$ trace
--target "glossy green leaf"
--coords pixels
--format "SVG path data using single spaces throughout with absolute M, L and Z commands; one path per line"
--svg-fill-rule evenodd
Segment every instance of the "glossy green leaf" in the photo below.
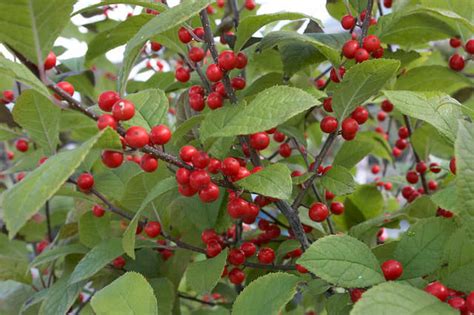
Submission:
M 327 236 L 319 239 L 311 245 L 309 249 L 296 262 L 302 265 L 317 276 L 330 283 L 348 288 L 361 287 L 365 287 L 377 284 L 384 281 L 384 279 L 378 261 L 367 246 L 356 239 L 349 236 L 344 235 L 342 236 Z
M 0 280 L 14 280 L 20 282 L 27 283 L 31 283 L 31 275 L 29 272 L 28 264 L 29 260 L 29 253 L 25 242 L 17 240 L 9 240 L 7 236 L 1 233 L 0 238 Z
M 212 292 L 212 291 L 218 282 L 221 278 L 222 273 L 226 264 L 227 256 L 227 250 L 228 249 L 224 250 L 216 257 L 194 262 L 189 265 L 186 271 L 186 282 L 190 287 L 191 289 L 199 294 Z
M 13 315 L 20 314 L 20 310 L 23 303 L 27 301 L 34 293 L 34 291 L 32 287 L 23 283 L 18 282 L 11 280 L 5 281 L 0 281 L 0 313 L 6 315 Z
M 292 190 L 291 172 L 285 164 L 277 163 L 264 168 L 264 169 L 249 176 L 237 182 L 238 185 L 247 190 L 266 196 L 285 200 L 290 198 Z
M 337 195 L 346 195 L 352 193 L 356 188 L 356 184 L 352 175 L 347 169 L 341 166 L 335 166 L 324 175 L 323 175 L 321 179 L 321 183 L 326 190 L 328 190 Z
M 0 55 L 0 74 L 25 84 L 29 86 L 39 92 L 45 96 L 49 97 L 49 93 L 47 88 L 41 82 L 27 67 L 22 64 L 11 61 Z
M 446 285 L 450 288 L 464 292 L 470 292 L 474 290 L 474 241 L 467 236 L 465 231 L 461 230 L 458 230 L 451 235 L 445 246 L 443 258 L 446 263 L 446 271 L 442 273 L 442 283 Z
M 78 225 L 79 238 L 80 242 L 89 248 L 93 248 L 104 240 L 110 238 L 111 228 L 110 222 L 111 220 L 111 214 L 106 213 L 103 217 L 98 218 L 90 211 L 86 211 L 79 219 Z M 92 210 L 93 205 L 89 204 Z
M 130 94 L 125 98 L 129 100 L 135 105 L 135 114 L 133 118 L 123 124 L 127 127 L 136 126 L 141 126 L 148 130 L 159 124 L 167 123 L 168 103 L 168 98 L 162 90 L 154 89 L 141 91 L 135 94 Z

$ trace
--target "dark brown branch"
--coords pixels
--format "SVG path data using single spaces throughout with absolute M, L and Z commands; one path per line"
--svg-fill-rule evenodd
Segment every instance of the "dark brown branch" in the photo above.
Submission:
M 413 131 L 411 124 L 410 119 L 407 115 L 403 115 L 404 121 L 409 133 L 410 140 L 411 138 Z M 422 186 L 426 194 L 430 195 L 429 194 L 429 186 L 428 188 L 426 177 L 424 173 L 420 173 L 421 183 L 422 181 Z M 410 141 L 410 145 L 412 149 L 413 154 L 415 158 L 416 163 L 418 163 L 422 162 L 422 161 L 415 149 L 412 142 Z
M 50 213 L 50 204 L 48 199 L 45 204 L 45 213 L 46 217 L 47 229 L 48 239 L 50 243 L 53 241 L 52 231 Z
M 361 36 L 359 40 L 360 44 L 361 47 L 362 45 L 363 39 L 367 36 L 369 25 L 370 27 L 370 22 L 372 14 L 373 4 L 374 4 L 374 0 L 368 0 L 367 6 L 365 19 L 364 19 L 362 27 L 362 31 Z
M 296 270 L 296 267 L 293 265 L 286 265 L 262 264 L 249 262 L 246 262 L 245 261 L 244 266 L 251 268 L 263 269 L 275 271 L 287 271 Z

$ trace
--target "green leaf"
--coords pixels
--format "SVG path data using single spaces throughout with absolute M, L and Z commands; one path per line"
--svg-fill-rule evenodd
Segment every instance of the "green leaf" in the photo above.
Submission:
M 12 238 L 26 222 L 30 218 L 58 191 L 61 186 L 74 172 L 95 145 L 112 148 L 120 148 L 121 144 L 116 133 L 109 128 L 104 131 L 99 133 L 76 149 L 62 152 L 51 157 L 43 164 L 32 172 L 23 180 L 5 192 L 3 201 L 4 213 L 4 219 L 7 225 L 9 232 L 9 237 Z M 27 198 L 23 197 L 30 196 Z
M 239 52 L 247 41 L 256 32 L 261 28 L 266 25 L 276 21 L 285 20 L 296 20 L 308 18 L 312 18 L 304 14 L 288 12 L 281 13 L 265 14 L 252 16 L 248 16 L 244 18 L 240 21 L 238 30 L 236 34 L 236 41 L 234 45 L 234 51 Z
M 233 306 L 232 313 L 234 315 L 259 315 L 264 314 L 273 315 L 277 315 L 290 300 L 296 292 L 297 285 L 300 279 L 294 275 L 278 272 L 265 275 L 251 282 L 240 294 L 237 298 Z
M 97 315 L 116 314 L 147 314 L 154 315 L 158 314 L 157 302 L 152 288 L 146 279 L 138 273 L 134 272 L 128 272 L 95 294 L 91 301 L 92 308 Z
M 264 169 L 249 176 L 237 182 L 237 184 L 243 188 L 255 193 L 261 194 L 265 196 L 286 200 L 290 198 L 292 190 L 291 172 L 285 164 L 277 163 L 264 168 Z
M 36 256 L 34 260 L 30 264 L 30 268 L 42 265 L 56 260 L 62 257 L 72 254 L 86 254 L 89 249 L 81 244 L 69 244 L 71 245 L 66 245 L 52 248 L 46 251 L 43 251 L 40 255 Z
M 358 137 L 352 141 L 345 141 L 337 153 L 333 163 L 333 165 L 341 166 L 350 169 L 360 162 L 362 159 L 372 152 L 374 145 L 372 142 L 359 139 Z
M 186 271 L 186 282 L 190 287 L 194 291 L 199 294 L 212 292 L 212 291 L 218 282 L 221 278 L 222 272 L 226 264 L 227 254 L 227 248 L 217 256 L 213 258 L 203 260 L 194 262 L 189 265 Z
M 112 262 L 116 258 L 124 253 L 121 243 L 121 240 L 116 238 L 112 238 L 103 241 L 84 256 L 75 268 L 69 280 L 69 284 L 71 285 L 87 279 L 91 277 L 108 264 Z
M 193 1 L 188 1 L 163 12 L 148 22 L 137 32 L 133 38 L 129 40 L 125 50 L 123 66 L 120 70 L 118 82 L 118 90 L 123 93 L 125 90 L 128 77 L 134 63 L 141 49 L 146 41 L 179 25 L 198 13 L 212 2 L 211 0 L 197 0 Z
M 455 182 L 437 191 L 431 195 L 431 200 L 439 207 L 446 209 L 457 214 L 458 210 L 457 206 L 458 202 L 456 186 L 456 182 Z
M 474 154 L 472 149 L 474 146 L 474 129 L 473 124 L 464 121 L 459 123 L 459 129 L 455 145 L 456 159 L 457 175 L 456 184 L 458 204 L 458 209 L 461 209 L 460 214 L 463 225 L 466 229 L 471 240 L 474 240 Z
M 171 190 L 176 188 L 176 182 L 174 178 L 166 178 L 158 183 L 146 196 L 137 212 L 129 224 L 123 236 L 122 243 L 123 248 L 126 254 L 132 258 L 135 258 L 135 246 L 136 230 L 141 214 L 146 208 L 148 205 L 165 193 Z
M 430 154 L 447 160 L 454 156 L 454 148 L 453 144 L 448 141 L 445 137 L 433 137 L 437 132 L 436 128 L 429 124 L 424 124 L 415 129 L 410 139 L 413 146 L 420 158 L 424 160 L 428 159 Z
M 159 315 L 171 315 L 176 294 L 175 293 L 175 289 L 173 283 L 169 279 L 165 278 L 155 278 L 149 280 L 150 284 L 154 291 L 157 300 L 158 310 Z
M 443 258 L 447 265 L 446 271 L 442 273 L 442 283 L 453 289 L 465 292 L 469 292 L 474 290 L 474 241 L 467 236 L 465 231 L 461 230 L 458 230 L 452 234 L 445 246 Z
M 107 212 L 102 218 L 98 218 L 93 215 L 92 211 L 86 211 L 79 219 L 78 227 L 79 231 L 79 239 L 81 243 L 90 248 L 92 248 L 99 244 L 101 241 L 110 238 L 111 228 L 110 221 L 111 215 Z M 93 206 L 89 204 L 90 208 L 91 210 Z
M 76 300 L 77 297 L 86 283 L 86 281 L 83 281 L 72 284 L 68 284 L 69 276 L 63 276 L 49 288 L 46 297 L 41 306 L 39 313 L 40 315 L 59 314 L 66 314 Z
M 0 41 L 10 46 L 35 64 L 43 64 L 46 57 L 51 50 L 55 41 L 69 20 L 69 15 L 72 11 L 75 0 L 19 0 L 14 2 L 7 0 L 0 0 L 0 10 L 3 14 L 0 20 Z
M 458 312 L 432 295 L 414 287 L 396 282 L 386 282 L 370 289 L 362 295 L 362 298 L 355 305 L 351 312 L 351 315 L 384 314 L 424 315 L 442 315 L 457 314 Z
M 365 244 L 347 235 L 341 236 L 329 236 L 321 238 L 314 242 L 306 252 L 301 257 L 297 262 L 322 279 L 336 285 L 342 286 L 348 288 L 365 287 L 374 285 L 384 281 L 379 264 L 376 258 Z
M 135 104 L 135 116 L 124 124 L 126 127 L 135 126 L 141 126 L 148 130 L 157 125 L 162 124 L 167 122 L 168 105 L 168 98 L 162 90 L 155 89 L 145 90 L 135 94 L 129 94 L 126 98 Z
M 0 280 L 14 280 L 19 282 L 30 283 L 31 281 L 31 275 L 28 267 L 29 253 L 26 247 L 26 243 L 18 240 L 9 240 L 7 236 L 1 233 L 0 238 Z
M 33 294 L 34 292 L 31 286 L 18 282 L 11 280 L 5 281 L 0 281 L 0 313 L 6 315 L 13 315 L 20 314 L 20 310 L 23 303 L 27 301 Z
M 310 94 L 297 88 L 282 86 L 276 86 L 265 90 L 260 93 L 246 106 L 242 104 L 235 106 L 227 106 L 211 112 L 207 114 L 200 128 L 201 134 L 201 138 L 203 142 L 212 137 L 225 137 L 234 136 L 242 134 L 251 134 L 256 132 L 270 129 L 281 124 L 300 113 L 312 107 L 321 104 L 318 100 Z
M 0 141 L 7 141 L 22 136 L 22 133 L 15 129 L 11 128 L 6 124 L 0 124 Z
M 387 59 L 374 59 L 352 66 L 346 73 L 341 83 L 337 84 L 334 90 L 332 106 L 337 118 L 341 121 L 345 118 L 350 115 L 353 110 L 358 106 L 362 104 L 377 93 L 396 73 L 400 65 L 399 61 Z
M 17 101 L 13 110 L 13 116 L 16 122 L 26 129 L 31 139 L 48 152 L 53 155 L 59 142 L 59 120 L 61 112 L 60 108 L 52 103 L 49 99 L 34 90 L 28 90 L 23 92 Z
M 402 91 L 384 91 L 385 96 L 394 104 L 395 108 L 404 114 L 414 118 L 422 120 L 427 122 L 437 129 L 448 140 L 452 142 L 456 139 L 458 120 L 462 116 L 460 104 L 458 101 L 445 94 L 437 92 L 428 92 L 424 93 L 420 92 Z
M 452 70 L 445 66 L 437 65 L 430 65 L 428 66 L 424 66 L 413 68 L 399 77 L 397 81 L 394 89 L 398 90 L 421 91 L 438 91 L 450 94 L 464 88 L 473 85 L 467 77 L 460 73 L 452 71 Z
M 321 179 L 321 183 L 327 191 L 328 190 L 337 195 L 346 195 L 352 193 L 356 188 L 356 184 L 352 175 L 347 169 L 341 166 L 335 166 L 324 175 L 323 175 Z
M 49 93 L 46 87 L 27 67 L 20 63 L 13 62 L 0 55 L 0 74 L 8 77 L 25 84 L 29 86 L 39 92 L 45 96 L 49 97 Z
M 368 0 L 349 0 L 349 2 L 356 11 L 360 13 L 361 12 L 367 9 Z
M 442 251 L 446 242 L 455 228 L 453 221 L 440 217 L 426 219 L 420 220 L 414 225 L 402 236 L 394 254 L 396 259 L 402 264 L 404 271 L 400 279 L 410 279 L 426 275 L 437 270 L 442 265 Z
M 98 3 L 89 6 L 74 12 L 72 16 L 83 13 L 90 10 L 104 6 L 105 6 L 113 4 L 121 4 L 121 3 L 125 4 L 141 6 L 145 8 L 148 8 L 161 12 L 165 11 L 168 7 L 163 4 L 158 2 L 151 2 L 147 0 L 103 0 Z

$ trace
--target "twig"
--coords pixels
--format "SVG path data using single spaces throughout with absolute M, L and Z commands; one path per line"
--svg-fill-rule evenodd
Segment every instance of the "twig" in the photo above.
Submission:
M 75 313 L 75 315 L 79 315 L 82 310 L 90 301 L 94 295 L 95 293 L 95 291 L 93 291 L 86 300 L 81 303 L 77 309 Z
M 403 115 L 404 120 L 406 127 L 407 127 L 410 139 L 412 135 L 413 131 L 409 117 L 407 115 Z M 425 194 L 429 195 L 429 188 L 427 184 L 426 177 L 424 173 L 420 173 L 420 176 L 423 188 L 425 192 Z M 410 145 L 412 149 L 413 154 L 415 158 L 416 163 L 418 163 L 422 162 L 422 161 L 415 149 L 413 145 L 410 140 Z
M 287 229 L 291 228 L 290 227 L 279 220 L 274 216 L 267 211 L 262 208 L 261 207 L 260 211 L 265 214 L 265 215 L 273 220 L 276 224 L 281 226 Z
M 361 46 L 362 46 L 363 40 L 367 35 L 369 26 L 370 26 L 370 23 L 372 12 L 374 0 L 368 0 L 367 4 L 366 15 L 364 21 L 363 20 L 362 31 L 361 36 L 359 41 L 360 45 Z
M 52 232 L 51 222 L 50 213 L 50 204 L 48 199 L 45 204 L 45 211 L 47 227 L 48 239 L 50 243 L 53 241 Z
M 296 267 L 293 265 L 286 265 L 262 264 L 249 262 L 246 262 L 245 261 L 244 266 L 251 268 L 263 269 L 275 271 L 285 271 L 296 270 Z

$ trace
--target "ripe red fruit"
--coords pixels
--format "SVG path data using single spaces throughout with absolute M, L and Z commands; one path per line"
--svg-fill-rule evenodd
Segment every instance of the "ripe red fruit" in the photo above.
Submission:
M 208 79 L 212 82 L 216 82 L 221 80 L 223 76 L 223 73 L 219 66 L 215 64 L 210 64 L 212 65 L 209 65 L 206 71 L 206 75 Z
M 230 251 L 227 260 L 229 263 L 236 266 L 241 265 L 245 262 L 246 257 L 244 252 L 242 250 L 235 248 L 231 250 Z
M 436 190 L 438 187 L 438 185 L 436 181 L 434 180 L 429 180 L 428 183 L 428 188 L 431 190 Z
M 221 52 L 218 57 L 218 64 L 221 69 L 228 71 L 232 70 L 236 67 L 237 63 L 236 57 L 233 51 L 229 50 L 224 50 L 226 51 Z
M 237 175 L 232 178 L 232 181 L 238 181 L 252 174 L 250 172 L 246 167 L 243 167 L 241 166 Z
M 449 65 L 452 70 L 459 71 L 463 70 L 465 66 L 465 62 L 462 56 L 456 53 L 451 56 L 449 60 Z
M 93 206 L 92 211 L 93 215 L 96 217 L 102 217 L 105 213 L 105 209 L 99 205 L 98 206 L 97 204 Z
M 252 10 L 256 7 L 255 1 L 253 0 L 245 0 L 245 7 L 246 9 L 251 11 Z
M 20 139 L 16 141 L 15 146 L 17 150 L 21 152 L 25 152 L 28 151 L 29 147 L 29 143 L 24 139 Z
M 410 170 L 412 171 L 408 171 L 406 175 L 406 179 L 409 183 L 414 184 L 416 184 L 418 182 L 419 178 L 417 173 L 415 172 L 417 171 Z
M 326 81 L 323 79 L 319 79 L 315 81 L 315 84 L 316 88 L 321 89 L 326 85 Z
M 230 216 L 235 219 L 237 219 L 244 215 L 246 212 L 247 214 L 247 209 L 249 206 L 248 202 L 240 198 L 235 198 L 237 199 L 230 200 L 227 206 L 227 211 Z
M 245 88 L 246 84 L 246 82 L 244 78 L 240 77 L 236 77 L 232 79 L 231 82 L 232 87 L 236 90 L 241 90 Z
M 225 97 L 224 98 L 228 96 L 226 90 L 226 89 L 223 83 L 221 82 L 217 82 L 213 87 L 213 89 L 223 97 Z
M 425 162 L 421 161 L 420 162 L 416 164 L 416 171 L 421 174 L 424 174 L 427 170 L 427 166 Z
M 331 200 L 335 198 L 335 195 L 331 192 L 327 190 L 325 192 L 325 199 L 327 200 Z
M 75 91 L 74 86 L 68 82 L 64 81 L 57 83 L 57 87 L 63 90 L 63 91 L 71 96 L 73 96 L 73 95 Z M 54 97 L 59 100 L 63 99 L 62 98 L 62 97 L 56 94 L 54 94 Z
M 51 50 L 48 55 L 45 61 L 44 62 L 44 70 L 46 71 L 51 69 L 55 67 L 57 60 L 56 55 Z
M 354 57 L 356 62 L 359 63 L 363 62 L 369 59 L 370 57 L 369 53 L 366 49 L 362 48 L 358 48 L 355 53 Z
M 270 142 L 270 139 L 268 135 L 264 132 L 257 132 L 259 133 L 252 134 L 250 137 L 250 145 L 253 149 L 258 150 L 263 150 L 267 148 Z
M 114 91 L 105 91 L 99 95 L 98 104 L 99 108 L 100 108 L 104 111 L 109 112 L 111 111 L 113 106 L 116 102 L 120 100 L 120 97 L 118 93 Z
M 190 197 L 195 195 L 198 191 L 189 185 L 178 185 L 178 192 L 182 195 L 186 197 Z
M 11 90 L 6 90 L 2 92 L 3 96 L 3 100 L 2 98 L 0 101 L 1 104 L 2 102 L 6 104 L 13 102 L 14 98 L 14 92 Z
M 193 32 L 198 38 L 203 39 L 204 39 L 205 33 L 204 28 L 202 27 L 198 27 L 194 29 Z
M 434 162 L 430 163 L 429 167 L 431 172 L 435 173 L 439 173 L 441 170 L 441 169 L 438 163 Z
M 286 137 L 286 135 L 278 131 L 275 131 L 273 135 L 273 138 L 275 141 L 280 143 L 284 141 Z
M 377 116 L 377 120 L 381 122 L 382 122 L 386 119 L 387 115 L 384 111 L 379 111 L 381 112 L 378 112 Z
M 332 97 L 327 97 L 329 98 L 325 98 L 323 102 L 323 107 L 325 110 L 325 111 L 329 112 L 333 112 L 332 105 Z
M 144 154 L 141 159 L 140 165 L 142 169 L 146 172 L 154 172 L 158 167 L 158 160 L 152 155 L 148 154 Z
M 296 264 L 295 266 L 296 270 L 300 273 L 307 273 L 309 272 L 306 268 L 299 264 Z
M 230 282 L 236 285 L 238 285 L 242 283 L 245 279 L 245 273 L 241 270 L 238 268 L 233 268 L 229 273 L 228 277 Z
M 271 264 L 275 259 L 275 254 L 273 249 L 269 248 L 261 248 L 258 253 L 257 257 L 260 263 L 265 264 Z
M 367 50 L 369 53 L 374 51 L 380 47 L 380 42 L 379 38 L 375 35 L 367 35 L 363 40 L 363 48 Z
M 351 117 L 356 120 L 359 125 L 361 125 L 365 123 L 368 119 L 369 118 L 369 114 L 368 110 L 365 107 L 361 106 L 357 106 L 353 112 L 352 111 Z
M 393 186 L 391 182 L 386 182 L 384 185 L 384 189 L 386 190 L 390 190 L 394 187 Z
M 158 145 L 162 145 L 167 144 L 171 137 L 171 132 L 169 128 L 167 126 L 163 125 L 159 125 L 154 127 L 153 127 L 150 132 L 150 140 L 153 144 Z
M 215 231 L 216 230 L 210 229 L 206 229 L 208 230 L 204 230 L 201 234 L 201 239 L 203 242 L 203 243 L 207 244 L 214 240 L 218 240 L 219 237 Z
M 126 142 L 130 147 L 135 148 L 141 148 L 148 144 L 150 140 L 147 131 L 143 127 L 137 126 L 132 126 L 126 131 L 125 138 Z
M 385 100 L 381 103 L 381 107 L 383 111 L 388 113 L 393 111 L 394 106 L 393 105 L 389 100 Z
M 180 41 L 185 44 L 190 42 L 192 39 L 192 37 L 188 30 L 184 27 L 181 27 L 178 31 L 178 36 Z
M 203 87 L 198 85 L 193 85 L 195 86 L 190 87 L 188 93 L 190 95 L 195 94 L 199 94 L 203 96 L 205 95 L 205 91 Z
M 472 312 L 474 312 L 474 292 L 473 290 L 466 298 L 466 307 L 467 311 Z
M 356 22 L 356 18 L 351 15 L 346 15 L 342 17 L 341 22 L 342 27 L 346 30 L 350 30 L 351 29 L 355 26 Z
M 328 133 L 332 133 L 336 131 L 338 126 L 338 122 L 336 118 L 331 116 L 327 116 L 323 118 L 320 124 L 320 127 L 323 132 Z
M 449 43 L 451 47 L 456 48 L 460 47 L 462 45 L 462 41 L 458 38 L 456 37 L 454 37 L 450 39 Z
M 203 49 L 200 47 L 192 47 L 189 51 L 188 55 L 191 60 L 195 62 L 199 62 L 203 60 L 205 56 L 205 54 L 204 49 Z
M 221 169 L 221 161 L 217 160 L 219 159 L 211 158 L 207 167 L 208 172 L 212 174 L 218 174 Z
M 409 198 L 415 191 L 415 189 L 411 186 L 406 186 L 402 188 L 402 195 L 405 199 L 409 199 Z
M 457 159 L 453 158 L 450 160 L 449 167 L 451 172 L 455 175 L 456 173 L 456 160 Z
M 221 170 L 224 175 L 229 176 L 234 176 L 238 174 L 239 172 L 240 167 L 240 163 L 235 158 L 229 157 L 225 159 L 224 159 L 222 163 L 222 168 Z
M 161 232 L 161 225 L 159 222 L 155 221 L 149 221 L 145 226 L 144 230 L 148 237 L 153 238 L 157 237 Z
M 204 169 L 205 168 L 208 166 L 210 160 L 209 155 L 205 152 L 200 151 L 196 151 L 193 155 L 191 161 L 196 168 Z
M 107 167 L 112 168 L 116 168 L 118 167 L 122 164 L 123 160 L 123 153 L 121 152 L 114 151 L 108 150 L 104 150 L 102 153 L 101 157 L 102 161 Z
M 440 300 L 444 302 L 447 299 L 448 295 L 448 290 L 444 285 L 439 282 L 436 281 L 429 284 L 425 287 L 425 291 L 432 295 L 436 297 Z
M 403 268 L 401 263 L 396 260 L 386 260 L 381 266 L 384 276 L 386 280 L 395 280 L 399 278 L 402 274 L 403 272 Z
M 94 183 L 94 179 L 92 175 L 88 173 L 84 173 L 80 175 L 79 176 L 77 180 L 77 185 L 81 190 L 86 191 L 90 190 L 93 187 Z
M 99 130 L 102 130 L 106 128 L 107 127 L 109 127 L 115 130 L 117 127 L 117 122 L 112 115 L 107 114 L 103 114 L 98 118 L 97 122 L 97 126 Z
M 206 250 L 206 255 L 211 258 L 214 257 L 215 257 L 220 254 L 222 250 L 222 246 L 220 244 L 216 239 L 212 239 L 211 241 L 207 243 Z
M 395 144 L 396 147 L 401 150 L 405 150 L 406 149 L 408 145 L 408 141 L 405 139 L 397 139 L 396 143 Z
M 401 139 L 405 139 L 409 137 L 410 135 L 410 133 L 407 127 L 400 127 L 398 133 L 398 134 Z
M 255 253 L 257 249 L 256 245 L 254 243 L 250 242 L 245 242 L 241 244 L 240 248 L 244 253 L 247 258 L 253 256 Z
M 152 41 L 150 44 L 151 50 L 155 52 L 159 51 L 162 47 L 162 45 L 160 43 Z
M 236 67 L 237 69 L 241 69 L 245 68 L 248 62 L 247 56 L 242 52 L 239 52 L 236 56 Z
M 361 298 L 363 294 L 366 290 L 362 289 L 360 289 L 356 288 L 356 289 L 351 290 L 350 295 L 352 302 L 355 303 Z
M 465 51 L 470 54 L 474 54 L 474 39 L 470 39 L 465 45 Z
M 380 166 L 378 165 L 373 165 L 371 169 L 371 171 L 374 175 L 375 174 L 379 173 L 380 169 Z
M 176 69 L 175 74 L 175 78 L 180 82 L 185 83 L 189 81 L 190 79 L 190 72 L 187 68 L 181 67 L 180 67 Z
M 339 78 L 336 73 L 336 69 L 334 68 L 331 69 L 330 74 L 330 78 L 333 82 L 338 83 L 343 79 L 345 72 L 345 67 L 341 66 L 338 71 L 339 75 Z
M 462 312 L 465 311 L 466 311 L 466 301 L 461 297 L 456 297 L 453 297 L 448 300 L 448 304 L 455 309 L 456 309 Z
M 189 185 L 194 189 L 200 191 L 198 190 L 206 189 L 211 182 L 211 179 L 208 173 L 204 170 L 196 170 L 191 173 L 189 179 Z
M 121 99 L 114 104 L 112 108 L 112 113 L 114 118 L 119 121 L 125 121 L 129 120 L 134 116 L 135 112 L 135 107 L 133 103 L 127 100 Z
M 217 92 L 212 92 L 208 95 L 207 99 L 207 103 L 209 108 L 213 110 L 218 108 L 222 107 L 223 103 L 223 97 Z
M 330 205 L 330 209 L 333 214 L 338 215 L 342 214 L 344 212 L 345 208 L 343 203 L 339 202 L 332 202 Z
M 389 8 L 393 7 L 392 6 L 392 0 L 384 0 L 383 5 L 384 3 L 384 7 Z
M 287 158 L 291 156 L 292 150 L 289 144 L 288 143 L 284 143 L 280 145 L 279 149 L 279 153 L 282 157 Z
M 312 204 L 309 210 L 309 215 L 310 219 L 316 222 L 321 222 L 325 220 L 328 216 L 329 215 L 329 211 L 326 205 L 322 203 L 318 202 Z
M 113 266 L 117 269 L 123 269 L 126 263 L 125 259 L 121 256 L 118 257 L 114 259 L 112 265 L 113 263 Z
M 349 59 L 353 59 L 355 56 L 356 52 L 359 48 L 359 44 L 357 40 L 348 40 L 343 46 L 342 51 L 344 56 Z
M 216 3 L 216 4 L 219 8 L 223 8 L 225 5 L 225 0 L 217 0 Z
M 191 173 L 188 169 L 184 168 L 179 168 L 176 173 L 175 177 L 177 182 L 182 185 L 188 185 L 189 183 L 189 178 Z
M 355 136 L 358 130 L 359 126 L 356 120 L 352 118 L 346 118 L 342 123 L 341 127 L 342 131 L 342 137 L 346 140 L 350 141 L 350 140 L 354 139 Z
M 181 148 L 179 154 L 181 159 L 186 162 L 191 162 L 193 156 L 197 150 L 196 148 L 190 145 L 186 145 Z
M 205 106 L 205 103 L 204 98 L 202 95 L 198 94 L 190 94 L 189 97 L 189 101 L 190 107 L 194 110 L 199 112 L 203 110 Z
M 377 59 L 382 58 L 384 54 L 384 50 L 383 47 L 380 47 L 371 53 L 372 57 Z

